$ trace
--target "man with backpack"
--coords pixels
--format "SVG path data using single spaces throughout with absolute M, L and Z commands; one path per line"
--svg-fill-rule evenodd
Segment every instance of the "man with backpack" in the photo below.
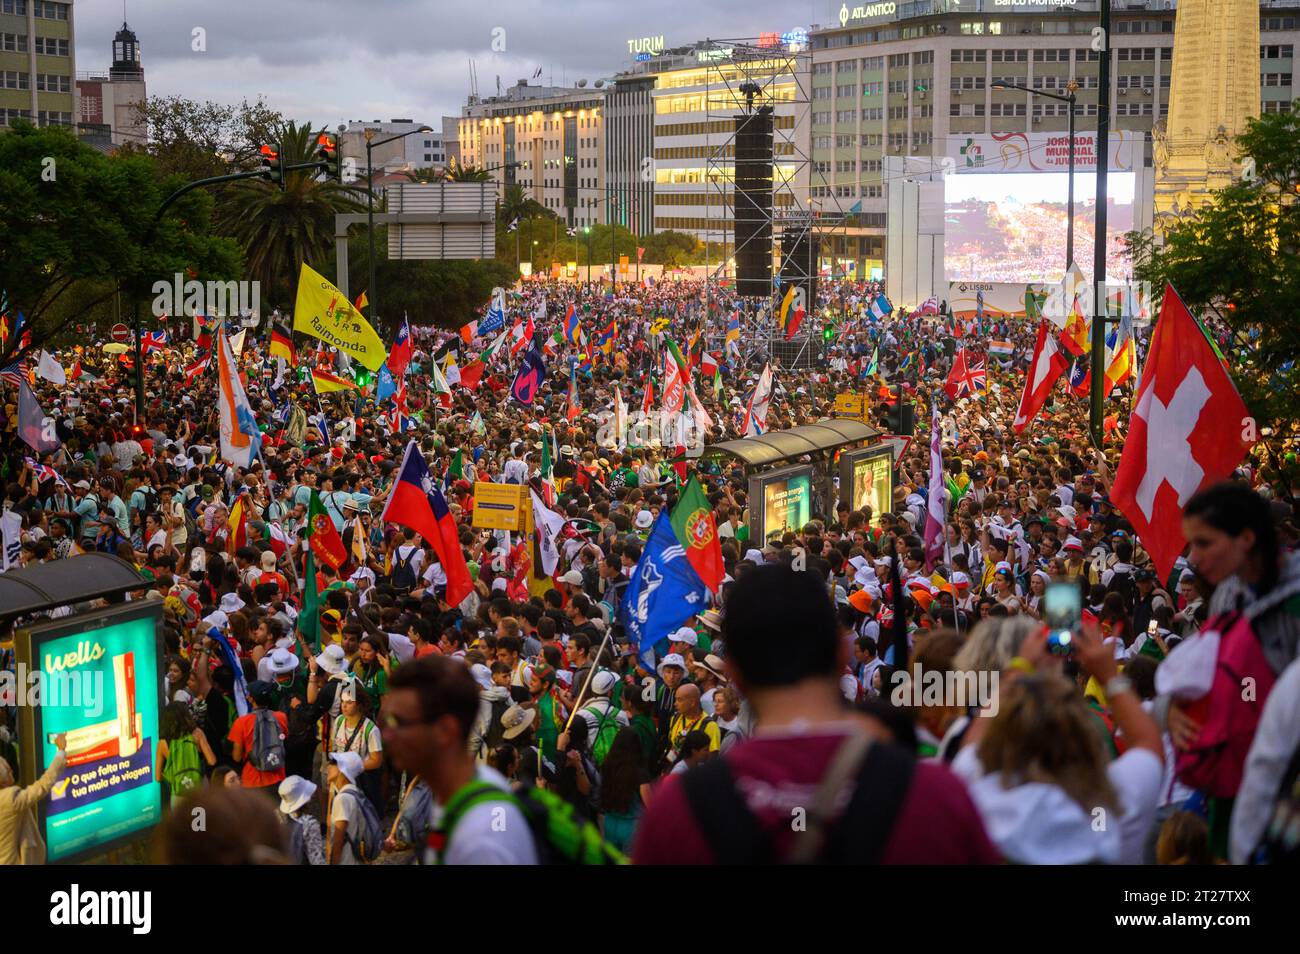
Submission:
M 617 676 L 611 671 L 602 669 L 592 676 L 587 703 L 578 711 L 588 726 L 587 738 L 591 741 L 590 750 L 593 759 L 598 768 L 603 765 L 606 756 L 619 729 L 630 724 L 627 714 L 611 702 L 610 696 L 618 681 Z
M 404 528 L 402 542 L 393 547 L 391 563 L 390 584 L 398 593 L 409 593 L 416 585 L 419 580 L 424 561 L 424 551 L 414 544 L 415 531 L 409 528 Z
M 784 564 L 765 564 L 743 573 L 729 596 L 723 625 L 729 681 L 745 694 L 764 729 L 760 735 L 743 740 L 694 769 L 663 780 L 636 830 L 633 861 L 654 864 L 887 863 L 997 864 L 999 857 L 963 784 L 942 765 L 916 760 L 913 754 L 885 740 L 878 724 L 850 710 L 839 688 L 839 676 L 848 657 L 835 610 L 822 579 Z M 790 806 L 805 807 L 802 826 L 792 824 Z
M 388 710 L 384 722 L 384 740 L 395 768 L 426 780 L 434 799 L 434 831 L 423 848 L 424 863 L 461 864 L 537 864 L 538 855 L 528 820 L 509 792 L 508 783 L 498 772 L 477 763 L 469 748 L 469 734 L 479 714 L 479 687 L 463 662 L 432 654 L 403 665 L 394 673 L 385 702 Z
M 278 785 L 286 778 L 286 741 L 288 734 L 288 720 L 286 714 L 273 709 L 278 691 L 273 683 L 255 679 L 248 687 L 248 695 L 253 707 L 252 711 L 235 719 L 227 738 L 233 746 L 232 757 L 236 764 L 242 762 L 241 783 L 245 788 L 259 789 L 278 802 Z

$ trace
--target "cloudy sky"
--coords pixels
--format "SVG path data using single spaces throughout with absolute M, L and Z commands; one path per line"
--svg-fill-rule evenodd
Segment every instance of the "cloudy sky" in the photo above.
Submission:
M 231 103 L 260 97 L 290 118 L 323 126 L 351 120 L 409 118 L 439 127 L 441 115 L 457 115 L 469 91 L 469 62 L 476 64 L 480 95 L 492 95 L 499 75 L 503 89 L 542 68 L 541 81 L 563 86 L 609 76 L 629 65 L 628 38 L 661 35 L 669 47 L 705 38 L 739 38 L 832 21 L 840 6 L 832 0 L 762 0 L 709 4 L 680 0 L 636 4 L 609 0 L 475 0 L 126 0 L 125 18 L 139 37 L 149 93 Z M 104 70 L 110 63 L 112 37 L 123 21 L 121 0 L 75 0 L 77 70 Z

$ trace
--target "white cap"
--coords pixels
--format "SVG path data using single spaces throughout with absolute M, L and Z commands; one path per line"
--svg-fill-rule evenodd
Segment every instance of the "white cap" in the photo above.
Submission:
M 363 760 L 359 754 L 350 751 L 330 753 L 330 759 L 338 765 L 340 771 L 347 777 L 349 781 L 355 783 L 363 771 Z
M 684 659 L 680 654 L 674 653 L 670 653 L 661 660 L 657 667 L 657 671 L 662 677 L 664 668 L 670 666 L 675 666 L 685 671 L 686 667 Z
M 669 642 L 682 642 L 692 646 L 698 645 L 698 635 L 695 630 L 689 627 L 683 626 L 670 635 Z
M 637 513 L 634 522 L 636 529 L 641 530 L 649 529 L 653 525 L 654 519 L 653 514 L 647 510 L 642 510 Z
M 618 680 L 617 676 L 613 672 L 606 670 L 599 670 L 592 678 L 590 687 L 593 694 L 599 696 L 608 696 L 612 691 Z
M 484 689 L 490 689 L 493 684 L 491 680 L 491 670 L 485 665 L 476 663 L 470 667 L 471 674 L 479 686 Z
M 576 586 L 581 586 L 583 582 L 582 574 L 576 570 L 569 570 L 560 577 L 560 582 Z

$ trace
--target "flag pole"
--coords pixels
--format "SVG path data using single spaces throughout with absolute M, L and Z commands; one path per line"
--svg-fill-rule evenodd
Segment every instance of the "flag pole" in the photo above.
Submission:
M 564 731 L 567 733 L 580 708 L 579 703 L 584 700 L 588 688 L 597 670 L 597 665 L 605 647 L 610 640 L 612 628 L 607 626 L 605 635 L 595 654 L 592 658 L 592 663 L 581 691 L 575 699 L 573 707 L 566 722 Z

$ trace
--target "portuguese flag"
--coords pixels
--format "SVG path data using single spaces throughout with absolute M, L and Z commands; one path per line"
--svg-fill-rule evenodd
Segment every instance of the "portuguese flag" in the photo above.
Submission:
M 312 491 L 306 522 L 302 534 L 309 542 L 311 552 L 320 560 L 336 570 L 346 561 L 348 555 L 340 535 L 335 528 L 332 520 L 322 503 L 317 492 Z
M 696 478 L 692 475 L 685 487 L 678 503 L 671 514 L 670 520 L 675 535 L 686 553 L 688 561 L 706 587 L 716 595 L 721 585 L 724 574 L 724 569 L 716 523 L 709 504 Z

